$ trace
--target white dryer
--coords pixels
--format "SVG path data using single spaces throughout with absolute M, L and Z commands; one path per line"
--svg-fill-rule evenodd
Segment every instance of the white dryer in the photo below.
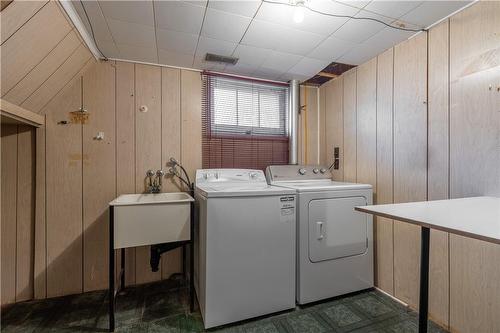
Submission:
M 356 212 L 353 207 L 372 204 L 372 185 L 339 182 L 331 181 L 331 171 L 321 166 L 306 166 L 291 165 L 287 166 L 271 166 L 266 169 L 266 176 L 270 184 L 296 190 L 297 194 L 297 268 L 296 295 L 299 305 L 373 287 L 374 280 L 373 255 L 373 236 L 372 215 Z
M 296 237 L 295 190 L 267 185 L 264 173 L 260 170 L 220 169 L 197 170 L 195 193 L 199 222 L 195 232 L 195 285 L 205 328 L 210 328 L 295 307 L 295 243 Z

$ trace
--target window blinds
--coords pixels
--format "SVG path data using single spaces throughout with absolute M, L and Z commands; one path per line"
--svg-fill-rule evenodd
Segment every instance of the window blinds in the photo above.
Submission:
M 288 99 L 288 86 L 223 76 L 205 72 L 202 77 L 203 81 L 203 96 L 202 101 L 203 107 L 202 118 L 203 142 L 203 168 L 243 168 L 264 169 L 269 165 L 288 164 L 288 136 L 287 121 Z

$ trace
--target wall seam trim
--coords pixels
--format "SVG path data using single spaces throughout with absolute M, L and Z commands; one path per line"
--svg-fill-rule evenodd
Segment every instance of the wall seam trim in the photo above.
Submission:
M 47 213 L 47 131 L 47 116 L 45 113 L 44 118 L 45 122 L 44 129 L 44 183 L 44 209 L 45 221 L 44 225 L 45 233 L 44 237 L 45 247 L 45 260 L 44 265 L 45 285 L 45 289 L 44 298 L 47 298 L 48 294 L 48 269 L 47 265 L 48 261 L 48 245 L 47 238 L 48 232 L 47 234 L 48 229 L 47 224 L 48 226 Z
M 394 163 L 395 155 L 394 151 L 395 147 L 394 142 L 394 112 L 395 106 L 394 99 L 395 73 L 396 47 L 392 47 L 392 84 L 391 95 L 392 93 L 391 100 L 391 142 L 392 148 L 391 146 L 392 164 L 392 183 L 391 198 L 392 203 L 394 203 Z M 394 297 L 396 293 L 395 286 L 395 260 L 394 251 L 395 247 L 394 236 L 394 220 L 391 220 L 392 242 L 392 290 Z
M 451 118 L 450 106 L 451 104 L 451 59 L 451 19 L 449 18 L 447 19 L 448 37 L 448 43 L 447 47 L 448 55 L 448 75 L 447 79 L 448 97 L 447 114 L 448 112 L 448 148 L 448 164 L 448 189 L 447 187 L 448 195 L 449 200 L 451 196 L 451 171 L 450 164 L 451 142 L 451 122 L 450 124 Z M 448 240 L 448 304 L 448 328 L 451 328 L 451 238 L 449 232 L 447 236 Z
M 82 233 L 81 231 L 82 239 L 82 260 L 81 264 L 82 272 L 81 284 L 82 292 L 86 291 L 85 290 L 85 256 L 85 239 L 84 206 L 84 166 L 83 159 L 82 157 L 81 164 L 81 221 Z M 83 108 L 85 102 L 84 99 L 84 83 L 83 72 L 80 77 L 81 93 L 81 104 Z M 84 134 L 83 121 L 80 122 L 81 140 L 81 156 L 83 157 L 84 149 Z
M 15 204 L 15 217 L 16 225 L 15 233 L 16 237 L 15 256 L 15 267 L 14 278 L 15 276 L 14 285 L 14 302 L 16 302 L 18 297 L 17 293 L 18 267 L 18 259 L 17 261 L 18 253 L 17 239 L 18 233 L 18 206 L 19 184 L 19 131 L 20 125 L 17 125 L 16 128 L 16 181 Z

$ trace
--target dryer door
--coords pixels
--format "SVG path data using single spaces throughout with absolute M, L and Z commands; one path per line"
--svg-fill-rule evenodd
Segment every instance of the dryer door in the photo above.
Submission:
M 358 255 L 363 254 L 367 249 L 367 219 L 366 214 L 355 211 L 353 207 L 367 205 L 365 197 L 357 196 L 355 197 L 333 198 L 311 200 L 309 203 L 309 257 L 312 262 L 316 262 Z

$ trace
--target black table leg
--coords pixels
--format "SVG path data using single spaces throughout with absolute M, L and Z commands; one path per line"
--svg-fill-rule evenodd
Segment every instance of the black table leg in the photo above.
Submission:
M 189 276 L 190 283 L 189 290 L 190 296 L 189 294 L 190 302 L 190 311 L 193 312 L 194 308 L 194 223 L 195 219 L 194 215 L 195 211 L 194 207 L 194 202 L 191 202 L 190 209 L 190 249 L 189 247 L 190 253 L 190 278 Z
M 184 281 L 187 281 L 187 271 L 186 267 L 187 265 L 186 257 L 187 245 L 183 245 L 182 248 L 182 273 Z
M 122 248 L 121 251 L 121 262 L 120 281 L 120 289 L 124 289 L 125 287 L 125 248 Z
M 114 207 L 110 205 L 109 210 L 109 291 L 108 289 L 109 297 L 109 331 L 113 333 L 115 326 L 115 277 L 114 273 L 115 269 L 114 244 Z
M 420 279 L 419 311 L 419 333 L 426 333 L 428 324 L 428 298 L 429 276 L 429 258 L 430 236 L 430 229 L 426 227 L 421 227 L 421 246 Z

